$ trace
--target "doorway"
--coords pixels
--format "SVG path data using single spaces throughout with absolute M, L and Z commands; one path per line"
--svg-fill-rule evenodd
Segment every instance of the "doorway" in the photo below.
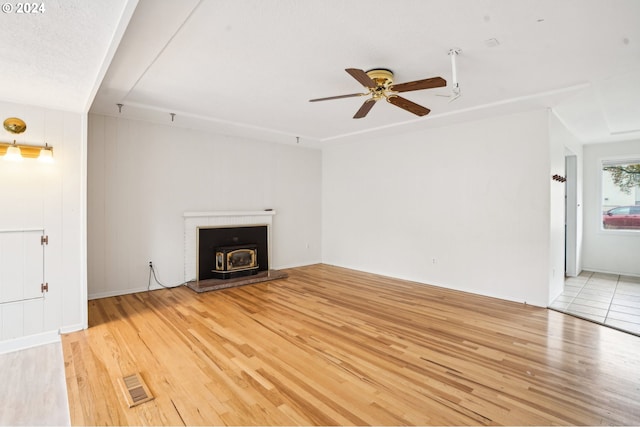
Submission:
M 577 277 L 580 271 L 579 267 L 578 244 L 578 228 L 579 224 L 578 217 L 578 211 L 580 207 L 578 198 L 577 181 L 577 156 L 573 154 L 567 154 L 565 157 L 565 172 L 566 176 L 565 189 L 565 277 Z

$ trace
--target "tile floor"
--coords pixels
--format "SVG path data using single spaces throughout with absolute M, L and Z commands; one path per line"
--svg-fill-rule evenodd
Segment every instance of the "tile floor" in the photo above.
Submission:
M 640 336 L 640 277 L 636 277 L 602 273 L 582 272 L 579 276 L 566 279 L 564 291 L 548 308 L 567 313 L 635 334 Z

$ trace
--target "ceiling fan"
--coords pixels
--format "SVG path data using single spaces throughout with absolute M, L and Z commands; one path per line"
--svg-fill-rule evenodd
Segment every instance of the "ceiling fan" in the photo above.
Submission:
M 446 86 L 446 81 L 440 77 L 436 77 L 430 78 L 398 84 L 393 84 L 393 73 L 391 70 L 380 68 L 373 69 L 366 71 L 354 68 L 348 68 L 344 71 L 348 73 L 367 89 L 369 92 L 334 96 L 325 98 L 311 99 L 310 102 L 313 102 L 361 96 L 371 95 L 364 103 L 352 118 L 356 119 L 365 117 L 377 101 L 384 98 L 388 102 L 394 105 L 419 116 L 426 116 L 431 110 L 398 95 L 398 93 L 404 92 L 442 87 Z

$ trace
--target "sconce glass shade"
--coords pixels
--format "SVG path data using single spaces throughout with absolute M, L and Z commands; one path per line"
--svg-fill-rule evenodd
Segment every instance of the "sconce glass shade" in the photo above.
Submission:
M 8 147 L 6 152 L 4 156 L 3 155 L 3 160 L 10 161 L 18 162 L 23 160 L 23 159 L 20 148 L 15 145 L 11 145 L 13 146 Z
M 47 146 L 45 146 L 45 147 L 41 149 L 38 157 L 38 161 L 45 163 L 52 163 L 54 162 L 52 149 Z

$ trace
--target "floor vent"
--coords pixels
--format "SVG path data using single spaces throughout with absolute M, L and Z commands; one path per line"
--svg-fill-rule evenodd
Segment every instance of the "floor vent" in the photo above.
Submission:
M 151 394 L 147 386 L 138 373 L 125 376 L 120 379 L 120 383 L 123 389 L 129 408 L 133 407 L 151 400 L 154 398 Z

